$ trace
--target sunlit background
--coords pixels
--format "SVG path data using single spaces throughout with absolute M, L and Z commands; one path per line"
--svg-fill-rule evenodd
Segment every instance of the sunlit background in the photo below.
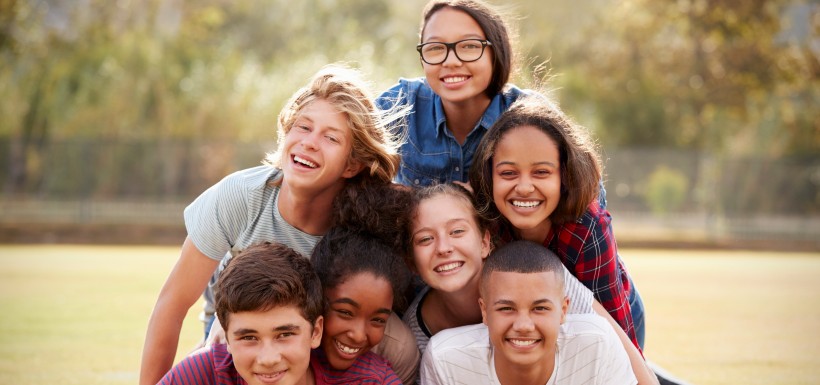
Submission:
M 335 0 L 287 1 L 187 1 L 80 0 L 76 1 L 0 1 L 0 177 L 2 241 L 42 242 L 70 240 L 148 243 L 180 240 L 181 208 L 211 184 L 235 170 L 257 164 L 275 145 L 275 119 L 284 101 L 322 65 L 344 60 L 368 74 L 376 94 L 401 78 L 423 75 L 415 49 L 423 1 Z M 620 1 L 505 1 L 503 7 L 518 30 L 519 69 L 513 81 L 521 87 L 538 88 L 556 98 L 572 117 L 595 132 L 606 162 L 607 198 L 621 244 L 663 243 L 673 240 L 705 245 L 791 247 L 820 250 L 820 45 L 820 6 L 816 1 L 646 0 Z
M 184 239 L 182 209 L 206 188 L 233 171 L 256 165 L 276 144 L 276 117 L 285 100 L 323 65 L 340 60 L 361 69 L 370 78 L 375 95 L 401 78 L 423 75 L 415 48 L 424 0 L 76 0 L 70 1 L 0 0 L 0 308 L 0 383 L 136 384 L 143 335 L 151 307 Z M 493 2 L 502 6 L 518 31 L 518 68 L 513 83 L 549 94 L 578 122 L 594 131 L 605 161 L 607 199 L 618 243 L 648 307 L 648 357 L 697 384 L 811 384 L 818 378 L 820 298 L 820 107 L 820 2 L 813 0 L 540 0 Z M 201 335 L 193 308 L 184 332 L 178 358 Z M 87 244 L 132 244 L 127 247 L 91 246 Z

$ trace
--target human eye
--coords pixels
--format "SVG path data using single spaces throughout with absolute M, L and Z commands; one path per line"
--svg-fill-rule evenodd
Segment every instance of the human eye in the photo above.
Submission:
M 442 51 L 445 47 L 444 44 L 440 43 L 428 43 L 423 46 L 423 51 L 425 52 L 434 53 Z
M 512 312 L 513 310 L 514 309 L 510 306 L 500 306 L 496 308 L 496 311 L 501 312 Z
M 424 236 L 417 237 L 415 242 L 417 246 L 418 245 L 422 246 L 430 244 L 433 240 L 433 237 L 428 235 L 424 235 Z
M 340 139 L 337 137 L 333 135 L 326 135 L 326 137 L 330 142 L 338 144 L 340 143 Z
M 293 128 L 297 130 L 298 131 L 305 132 L 309 132 L 310 130 L 310 128 L 306 125 L 296 123 L 298 124 L 294 124 Z
M 476 50 L 481 49 L 482 45 L 480 40 L 464 40 L 466 41 L 462 41 L 459 45 L 459 48 L 465 50 Z
M 387 322 L 387 318 L 383 317 L 376 317 L 371 320 L 374 326 L 382 328 L 386 326 Z
M 244 336 L 239 336 L 238 339 L 240 341 L 253 341 L 257 340 L 257 337 L 252 335 L 242 335 Z
M 353 317 L 353 312 L 350 311 L 346 309 L 334 309 L 334 313 L 335 312 L 342 318 L 348 319 Z
M 518 175 L 516 171 L 507 169 L 508 170 L 499 170 L 498 175 L 501 177 L 505 179 L 509 179 L 514 178 Z
M 277 337 L 279 339 L 285 339 L 296 335 L 296 333 L 288 331 L 289 332 L 284 332 L 280 333 Z
M 538 169 L 534 171 L 534 173 L 535 175 L 541 177 L 547 177 L 551 175 L 552 174 L 552 170 L 548 169 Z
M 450 233 L 450 234 L 455 236 L 459 236 L 465 233 L 466 233 L 466 229 L 460 228 L 454 228 Z

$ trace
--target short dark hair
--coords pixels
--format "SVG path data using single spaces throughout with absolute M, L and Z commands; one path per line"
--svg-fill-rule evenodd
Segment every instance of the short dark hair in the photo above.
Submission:
M 464 12 L 476 21 L 484 33 L 487 40 L 492 43 L 493 61 L 493 71 L 491 80 L 485 92 L 490 98 L 501 92 L 509 80 L 513 69 L 514 52 L 513 48 L 514 34 L 499 10 L 480 0 L 432 0 L 425 7 L 419 35 L 421 43 L 427 23 L 432 15 L 444 8 L 451 8 Z
M 321 282 L 308 259 L 292 249 L 279 243 L 266 242 L 248 247 L 231 260 L 219 277 L 215 289 L 215 310 L 223 329 L 227 331 L 231 313 L 251 311 L 264 311 L 281 306 L 294 306 L 300 309 L 302 316 L 313 325 L 319 316 L 323 314 L 324 304 Z
M 560 153 L 561 193 L 560 199 L 550 218 L 555 225 L 574 221 L 581 217 L 591 203 L 597 198 L 599 191 L 599 183 L 602 173 L 600 159 L 594 142 L 586 129 L 574 123 L 562 112 L 558 106 L 539 93 L 519 99 L 505 112 L 499 118 L 483 137 L 474 156 L 474 160 L 469 173 L 470 184 L 474 188 L 478 209 L 489 217 L 498 220 L 502 230 L 508 230 L 510 225 L 497 209 L 493 199 L 493 159 L 497 145 L 505 134 L 519 127 L 532 125 L 551 138 L 556 144 Z
M 333 227 L 325 235 L 314 248 L 311 258 L 324 290 L 330 290 L 345 282 L 348 278 L 361 273 L 372 273 L 375 277 L 385 279 L 391 284 L 394 299 L 393 309 L 404 309 L 404 294 L 410 280 L 410 272 L 403 260 L 394 248 L 384 242 L 378 237 L 357 228 Z
M 555 273 L 557 281 L 563 291 L 564 283 L 564 268 L 562 262 L 556 254 L 542 245 L 526 240 L 518 240 L 509 243 L 493 251 L 486 259 L 483 266 L 480 281 L 480 296 L 485 297 L 488 289 L 487 285 L 490 275 L 494 272 L 509 272 L 529 274 L 534 273 L 551 272 Z

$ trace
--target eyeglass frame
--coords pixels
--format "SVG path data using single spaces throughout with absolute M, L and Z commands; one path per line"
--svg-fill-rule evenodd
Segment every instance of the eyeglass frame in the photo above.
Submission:
M 464 39 L 454 42 L 449 43 L 439 42 L 430 42 L 418 44 L 416 47 L 422 61 L 429 65 L 438 65 L 444 63 L 448 58 L 451 50 L 459 61 L 467 63 L 477 61 L 482 58 L 486 47 L 492 47 L 493 45 L 491 41 L 484 39 L 471 38 L 469 39 Z M 456 45 L 466 41 L 475 41 L 480 42 L 482 46 L 481 53 L 476 59 L 470 60 L 464 60 L 459 57 L 456 49 Z M 431 63 L 425 60 L 422 50 L 424 46 L 430 44 L 441 44 L 445 46 L 447 51 L 442 61 L 435 63 Z

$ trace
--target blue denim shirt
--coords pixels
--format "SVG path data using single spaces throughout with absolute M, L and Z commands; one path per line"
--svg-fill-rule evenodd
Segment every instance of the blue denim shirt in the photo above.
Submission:
M 502 93 L 495 96 L 477 124 L 468 135 L 463 145 L 458 143 L 451 131 L 447 128 L 445 115 L 441 99 L 429 86 L 424 78 L 400 79 L 398 84 L 383 93 L 376 101 L 377 105 L 384 110 L 400 106 L 412 105 L 412 109 L 404 122 L 396 127 L 406 138 L 400 149 L 402 160 L 396 182 L 407 185 L 426 186 L 437 183 L 447 183 L 455 181 L 467 182 L 469 169 L 479 143 L 486 132 L 509 106 L 522 95 L 530 93 L 513 86 L 507 86 Z

